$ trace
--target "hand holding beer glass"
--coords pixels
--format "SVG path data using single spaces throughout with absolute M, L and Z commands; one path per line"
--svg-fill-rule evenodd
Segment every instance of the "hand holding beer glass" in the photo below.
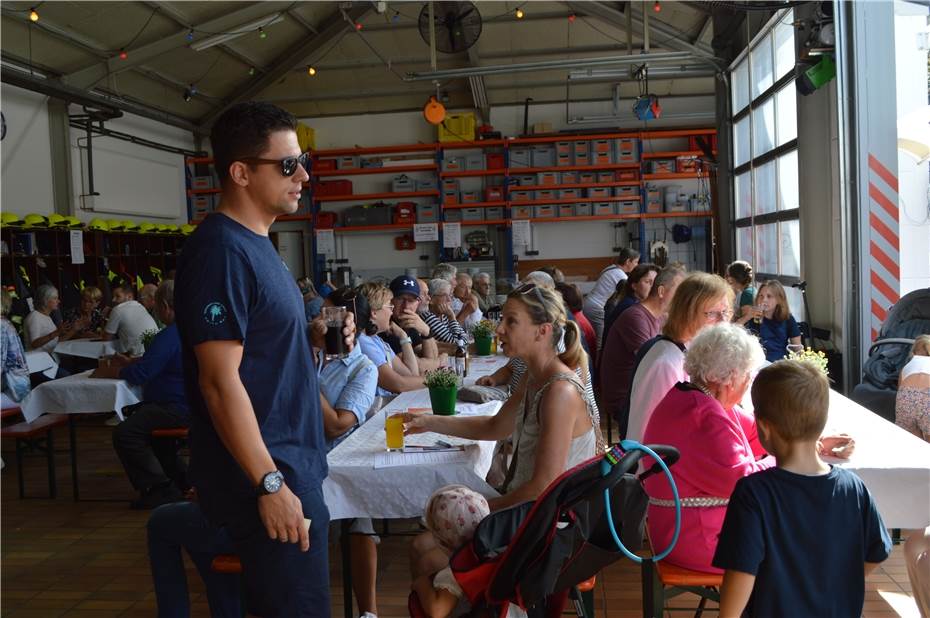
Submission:
M 345 307 L 337 306 L 328 306 L 322 308 L 322 316 L 326 325 L 325 346 L 326 360 L 342 359 L 348 355 L 348 351 L 343 330 L 348 312 Z

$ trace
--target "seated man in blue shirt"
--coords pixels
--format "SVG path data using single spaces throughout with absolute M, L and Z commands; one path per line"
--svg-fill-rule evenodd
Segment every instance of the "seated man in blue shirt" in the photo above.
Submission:
M 91 377 L 124 379 L 131 384 L 143 386 L 143 399 L 141 403 L 124 408 L 123 412 L 127 419 L 114 428 L 113 445 L 133 486 L 139 493 L 139 499 L 131 503 L 132 508 L 145 509 L 180 500 L 185 484 L 183 466 L 179 464 L 175 446 L 171 440 L 152 440 L 152 431 L 156 429 L 187 427 L 189 423 L 189 411 L 184 389 L 180 340 L 174 320 L 174 282 L 166 279 L 155 292 L 155 311 L 159 320 L 167 326 L 157 334 L 143 356 L 134 360 L 121 355 L 113 357 L 93 373 Z

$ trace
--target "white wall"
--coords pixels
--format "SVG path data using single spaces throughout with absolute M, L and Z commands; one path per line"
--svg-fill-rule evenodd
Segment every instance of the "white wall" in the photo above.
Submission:
M 0 92 L 0 102 L 7 126 L 7 135 L 0 144 L 0 160 L 2 164 L 2 202 L 1 206 L 4 212 L 13 212 L 22 216 L 31 213 L 47 215 L 54 212 L 54 196 L 51 178 L 51 163 L 49 125 L 46 102 L 48 97 L 4 84 Z
M 928 177 L 928 161 L 918 164 L 916 159 L 899 149 L 898 154 L 899 196 L 899 221 L 901 268 L 900 292 L 902 296 L 915 289 L 930 287 L 930 181 Z M 925 124 L 930 121 L 930 109 L 927 105 L 927 49 L 920 50 L 917 43 L 918 32 L 927 32 L 927 8 L 899 1 L 895 2 L 895 48 L 897 116 L 899 120 L 914 113 L 923 114 Z

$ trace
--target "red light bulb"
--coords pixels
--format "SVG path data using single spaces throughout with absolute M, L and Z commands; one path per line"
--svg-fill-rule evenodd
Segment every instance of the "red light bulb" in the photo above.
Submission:
M 125 50 L 121 49 L 119 53 L 119 57 L 121 60 L 125 60 L 128 58 L 128 54 Z
M 654 12 L 656 12 L 657 13 L 661 11 L 661 8 L 659 0 L 656 0 L 653 7 Z

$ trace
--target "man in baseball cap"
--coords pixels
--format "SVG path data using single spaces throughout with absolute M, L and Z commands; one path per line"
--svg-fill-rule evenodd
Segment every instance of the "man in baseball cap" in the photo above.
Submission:
M 417 278 L 406 275 L 401 275 L 392 280 L 389 287 L 393 294 L 394 311 L 392 320 L 401 326 L 407 334 L 418 357 L 421 372 L 434 369 L 445 364 L 445 354 L 440 355 L 435 340 L 430 332 L 430 328 L 419 315 L 421 290 Z M 401 347 L 400 338 L 388 332 L 379 334 L 396 353 L 400 353 Z

